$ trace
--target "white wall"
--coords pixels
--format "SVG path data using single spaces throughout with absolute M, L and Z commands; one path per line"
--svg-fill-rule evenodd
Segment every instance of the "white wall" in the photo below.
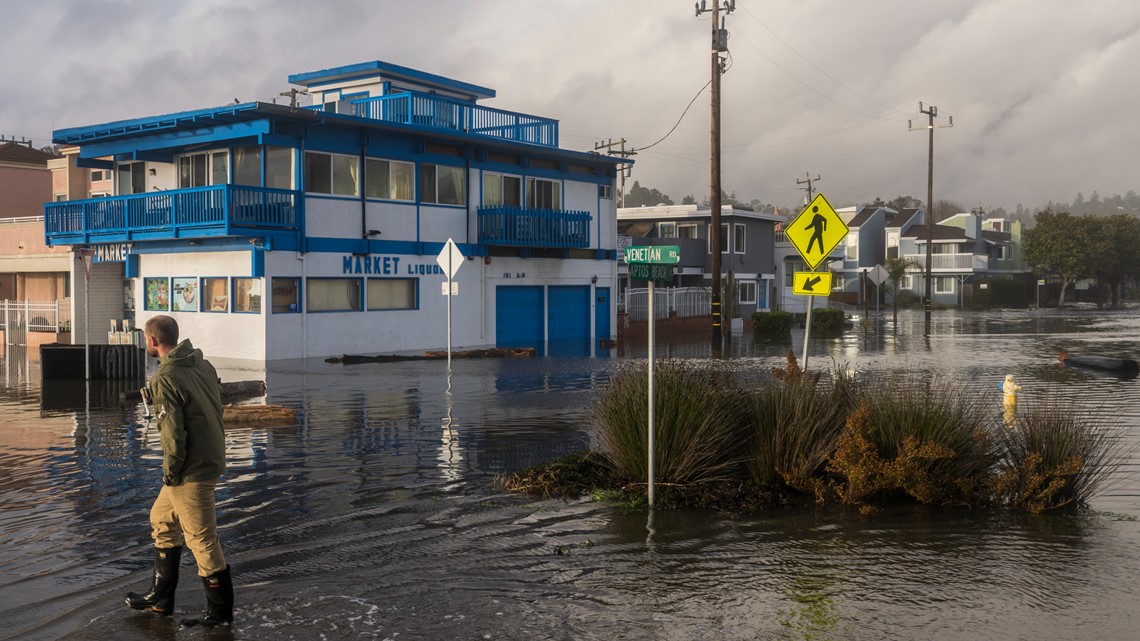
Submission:
M 305 201 L 305 217 L 306 235 L 313 237 L 320 237 L 351 238 L 358 239 L 362 237 L 361 222 L 361 206 L 359 200 L 344 200 L 307 197 Z
M 264 283 L 262 287 L 262 313 L 166 312 L 145 310 L 144 277 L 250 277 L 252 264 L 250 250 L 223 252 L 194 252 L 139 255 L 140 275 L 135 279 L 136 317 L 139 328 L 152 316 L 165 313 L 176 319 L 179 325 L 181 338 L 188 338 L 210 358 L 217 357 L 258 360 L 265 359 L 266 309 L 269 300 Z
M 397 241 L 417 241 L 416 204 L 400 204 L 388 202 L 369 202 L 367 205 L 366 230 L 379 230 L 382 235 L 370 237 L 374 240 Z
M 107 344 L 111 319 L 121 321 L 123 317 L 123 263 L 112 262 L 92 264 L 90 283 L 86 285 L 90 298 L 89 311 L 85 312 L 85 273 L 82 260 L 78 258 L 78 254 L 72 254 L 76 257 L 71 271 L 72 337 L 72 344 L 83 344 L 85 340 L 85 317 L 90 329 L 90 344 Z
M 424 242 L 445 242 L 449 237 L 458 243 L 465 243 L 472 242 L 476 237 L 468 238 L 468 210 L 454 207 L 434 207 L 426 205 L 420 205 L 420 240 Z

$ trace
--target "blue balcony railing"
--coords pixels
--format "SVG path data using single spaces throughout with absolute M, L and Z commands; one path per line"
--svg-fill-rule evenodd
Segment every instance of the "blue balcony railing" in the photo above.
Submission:
M 539 117 L 482 106 L 473 103 L 417 92 L 404 92 L 389 95 L 352 101 L 356 116 L 400 124 L 417 125 L 503 139 L 518 142 L 551 147 L 558 147 L 558 121 Z M 322 109 L 323 105 L 316 105 L 314 109 Z
M 519 207 L 483 207 L 478 210 L 478 234 L 480 243 L 487 245 L 558 248 L 588 248 L 590 244 L 590 222 L 592 218 L 589 212 L 540 209 L 527 209 Z
M 295 191 L 235 185 L 213 186 L 93 199 L 47 203 L 44 207 L 45 236 L 48 245 L 57 245 L 123 242 L 145 239 L 191 238 L 207 236 L 238 236 L 270 231 L 296 230 L 299 193 Z

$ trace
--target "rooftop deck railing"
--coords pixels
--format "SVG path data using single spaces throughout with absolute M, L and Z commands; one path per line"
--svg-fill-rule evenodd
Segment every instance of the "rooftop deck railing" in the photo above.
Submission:
M 955 253 L 953 254 L 932 254 L 931 267 L 932 271 L 986 271 L 989 267 L 988 258 L 983 255 L 964 253 Z M 925 266 L 926 254 L 907 254 L 902 258 L 913 260 L 919 265 Z
M 449 98 L 416 92 L 403 92 L 394 94 L 352 101 L 357 116 L 393 123 L 424 126 L 550 147 L 558 147 L 558 121 L 520 113 L 501 110 Z M 312 107 L 320 110 L 322 105 Z
M 500 207 L 483 207 L 478 209 L 478 234 L 480 243 L 488 245 L 557 248 L 587 248 L 591 245 L 589 224 L 592 218 L 589 212 L 542 209 L 531 209 L 504 206 Z
M 47 203 L 44 207 L 45 236 L 48 244 L 82 244 L 110 242 L 124 242 L 136 239 L 192 238 L 202 236 L 237 235 L 264 230 L 291 230 L 297 228 L 297 207 L 299 196 L 296 191 L 226 184 L 221 185 L 82 200 Z

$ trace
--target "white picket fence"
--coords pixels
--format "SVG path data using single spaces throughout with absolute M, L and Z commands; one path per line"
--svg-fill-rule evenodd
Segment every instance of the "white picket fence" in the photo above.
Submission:
M 711 292 L 710 288 L 694 287 L 662 288 L 654 287 L 655 304 L 653 307 L 656 318 L 707 316 L 711 314 Z M 619 313 L 628 313 L 630 320 L 648 320 L 648 288 L 630 288 L 625 290 L 619 301 Z

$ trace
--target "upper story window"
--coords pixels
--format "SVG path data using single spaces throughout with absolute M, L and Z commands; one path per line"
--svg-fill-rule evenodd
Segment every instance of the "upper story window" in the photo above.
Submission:
M 677 238 L 677 226 L 675 222 L 663 222 L 658 224 L 659 237 L 664 238 Z
M 720 250 L 722 254 L 730 252 L 729 241 L 729 231 L 730 225 L 727 223 L 721 223 L 719 240 L 720 244 Z M 711 224 L 708 225 L 709 230 L 708 247 L 708 252 L 712 253 L 711 242 Z
M 802 272 L 807 270 L 805 261 L 790 258 L 785 260 L 784 269 L 784 287 L 789 289 L 794 287 L 794 273 L 798 271 Z
M 734 226 L 734 252 L 738 254 L 744 254 L 746 250 L 746 225 L 737 223 Z
M 517 207 L 521 205 L 521 194 L 522 182 L 521 177 L 489 172 L 483 172 L 483 207 L 510 206 Z
M 598 197 L 602 199 L 608 199 L 612 200 L 613 196 L 612 191 L 612 185 L 598 185 Z
M 464 168 L 460 167 L 422 163 L 420 167 L 421 202 L 450 205 L 464 205 L 466 189 Z
M 293 189 L 293 150 L 289 148 L 257 145 L 234 149 L 233 166 L 233 183 L 241 185 L 262 186 L 262 157 L 264 148 L 265 166 L 264 187 L 283 189 Z
M 851 234 L 847 237 L 845 258 L 849 260 L 857 260 L 859 255 L 858 252 L 858 234 Z
M 310 193 L 328 194 L 344 196 L 359 196 L 359 162 L 356 156 L 323 153 L 306 151 L 304 163 L 305 175 L 305 192 Z
M 698 238 L 698 227 L 696 223 L 690 223 L 688 224 L 680 224 L 677 226 L 678 238 L 685 238 L 694 239 Z
M 365 172 L 366 196 L 370 198 L 376 198 L 407 201 L 414 201 L 414 163 L 371 158 L 365 158 Z
M 99 182 L 104 180 L 108 180 L 112 178 L 112 172 L 109 170 L 102 170 L 98 169 L 96 170 L 92 170 L 90 178 L 91 182 Z
M 186 188 L 225 184 L 229 182 L 229 151 L 215 151 L 184 155 L 179 160 L 179 188 Z
M 117 194 L 122 195 L 137 194 L 146 192 L 146 162 L 121 163 L 117 169 L 118 176 L 117 183 Z
M 526 208 L 531 209 L 561 209 L 561 185 L 558 181 L 530 177 L 526 178 Z

